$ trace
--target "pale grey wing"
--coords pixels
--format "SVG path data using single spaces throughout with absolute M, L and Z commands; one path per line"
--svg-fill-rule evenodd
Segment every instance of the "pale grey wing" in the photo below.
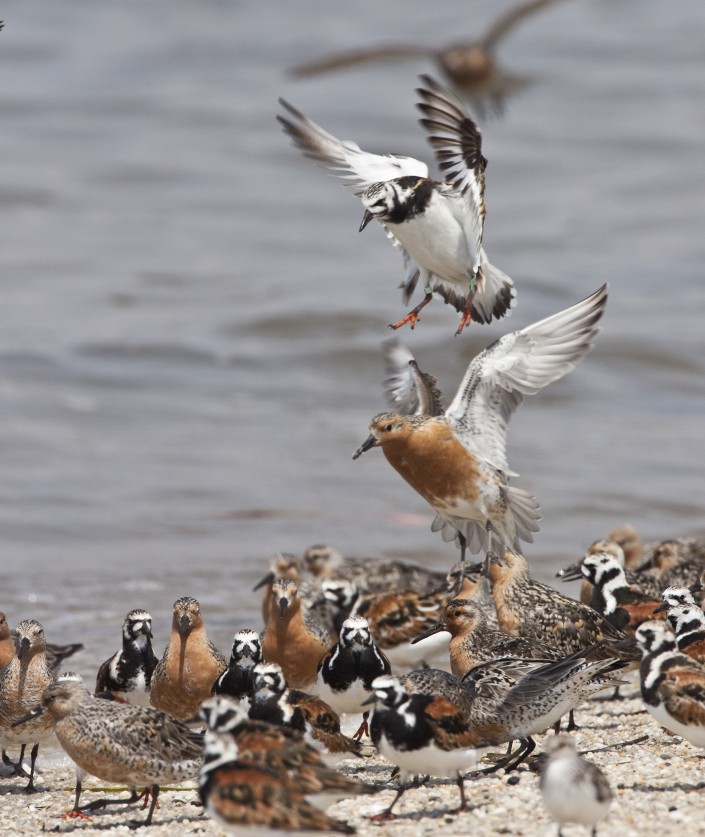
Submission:
M 410 157 L 390 155 L 378 155 L 362 151 L 357 144 L 351 141 L 341 141 L 311 120 L 281 97 L 278 101 L 293 119 L 280 115 L 276 115 L 283 128 L 303 154 L 316 162 L 326 166 L 338 176 L 350 181 L 347 185 L 363 190 L 375 183 L 409 175 L 413 176 L 428 177 L 428 168 L 425 163 Z
M 431 57 L 435 51 L 421 45 L 388 44 L 383 44 L 373 47 L 356 49 L 342 52 L 294 66 L 289 72 L 295 77 L 304 78 L 366 64 L 399 59 L 421 57 Z
M 383 343 L 386 376 L 384 384 L 388 402 L 397 412 L 405 414 L 416 414 L 432 416 L 444 414 L 441 394 L 437 386 L 437 381 L 435 377 L 420 370 L 412 354 L 405 344 L 395 337 Z
M 481 134 L 477 126 L 468 114 L 463 104 L 452 94 L 427 75 L 423 75 L 419 77 L 425 86 L 416 90 L 422 101 L 416 105 L 425 116 L 419 122 L 428 133 L 428 141 L 433 148 L 439 167 L 444 174 L 444 181 L 464 198 L 464 228 L 470 251 L 479 257 L 482 241 L 485 219 L 485 204 L 484 197 L 486 160 L 482 154 Z
M 593 347 L 592 341 L 599 331 L 597 323 L 603 314 L 607 299 L 607 284 L 592 295 L 572 306 L 525 328 L 502 337 L 477 356 L 470 364 L 446 415 L 464 445 L 495 468 L 508 473 L 506 458 L 506 438 L 508 422 L 525 395 L 531 395 L 568 373 Z

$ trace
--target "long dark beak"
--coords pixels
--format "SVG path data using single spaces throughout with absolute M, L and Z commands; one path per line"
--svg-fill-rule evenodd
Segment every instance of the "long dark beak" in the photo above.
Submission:
M 275 572 L 271 571 L 265 575 L 252 589 L 254 591 L 258 590 L 268 584 L 270 584 L 274 581 L 275 577 Z
M 42 714 L 44 707 L 41 703 L 22 716 L 11 723 L 11 727 L 16 727 Z
M 375 693 L 374 692 L 370 694 L 368 698 L 363 701 L 363 702 L 359 705 L 364 706 L 370 705 L 377 702 L 377 697 Z
M 187 635 L 189 631 L 190 627 L 190 621 L 188 615 L 184 615 L 180 617 L 179 624 L 179 634 L 183 637 Z
M 364 453 L 373 447 L 378 446 L 379 442 L 375 436 L 371 434 L 362 444 L 356 451 L 353 455 L 353 460 L 357 459 Z
M 279 600 L 279 608 L 280 618 L 283 618 L 289 604 L 289 600 L 285 597 L 281 597 Z
M 31 643 L 27 637 L 23 637 L 20 642 L 18 647 L 17 654 L 18 659 L 21 659 L 22 657 L 27 651 L 30 647 Z
M 578 580 L 583 578 L 581 567 L 582 561 L 560 570 L 556 573 L 556 577 L 560 577 L 563 582 L 569 581 Z
M 359 228 L 359 232 L 362 232 L 374 217 L 372 213 L 368 210 L 365 210 L 362 221 Z
M 663 612 L 667 610 L 669 606 L 667 602 L 663 602 L 657 606 L 653 611 L 653 614 L 657 614 Z
M 448 630 L 443 622 L 439 622 L 428 629 L 411 640 L 411 644 L 414 644 L 423 640 L 440 632 Z

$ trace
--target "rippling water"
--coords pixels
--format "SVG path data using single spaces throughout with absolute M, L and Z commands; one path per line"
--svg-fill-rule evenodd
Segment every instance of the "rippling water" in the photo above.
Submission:
M 431 512 L 375 451 L 354 463 L 351 454 L 366 435 L 368 419 L 383 407 L 381 346 L 387 323 L 401 314 L 401 261 L 375 224 L 359 236 L 360 203 L 292 149 L 274 119 L 280 94 L 335 133 L 371 149 L 431 157 L 414 110 L 416 73 L 436 70 L 424 60 L 372 66 L 297 82 L 286 68 L 340 49 L 396 39 L 438 45 L 480 32 L 500 6 L 492 0 L 378 3 L 135 2 L 107 3 L 36 1 L 8 6 L 0 39 L 0 220 L 0 394 L 2 603 L 11 621 L 37 615 L 54 641 L 84 639 L 89 649 L 75 665 L 89 676 L 117 643 L 123 613 L 138 605 L 153 611 L 158 649 L 166 639 L 173 599 L 186 593 L 200 598 L 214 639 L 226 650 L 234 627 L 259 623 L 258 602 L 249 592 L 272 554 L 327 540 L 349 553 L 407 556 L 445 568 L 457 555 L 429 530 Z M 542 531 L 526 553 L 544 578 L 617 523 L 630 520 L 649 538 L 703 533 L 705 242 L 705 23 L 701 0 L 566 0 L 523 24 L 498 52 L 505 69 L 534 78 L 500 118 L 482 122 L 488 167 L 486 245 L 492 261 L 515 278 L 520 300 L 510 320 L 453 337 L 456 315 L 436 301 L 407 341 L 450 398 L 470 358 L 496 336 L 565 307 L 609 280 L 612 294 L 597 348 L 571 376 L 524 404 L 510 427 L 509 462 L 543 504 Z

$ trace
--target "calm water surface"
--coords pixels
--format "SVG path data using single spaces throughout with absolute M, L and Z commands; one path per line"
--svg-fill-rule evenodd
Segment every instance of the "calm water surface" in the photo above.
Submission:
M 272 555 L 327 540 L 349 553 L 405 556 L 446 568 L 457 554 L 430 531 L 431 511 L 376 452 L 352 462 L 370 417 L 383 408 L 381 346 L 388 322 L 404 313 L 397 286 L 402 277 L 401 259 L 374 224 L 359 236 L 360 203 L 292 149 L 275 122 L 278 95 L 287 98 L 339 136 L 355 138 L 365 148 L 431 158 L 414 110 L 416 74 L 436 70 L 424 60 L 366 67 L 305 81 L 290 78 L 287 67 L 334 51 L 381 41 L 426 39 L 433 46 L 480 32 L 502 5 L 491 0 L 381 3 L 128 2 L 25 2 L 6 5 L 0 43 L 0 272 L 3 294 L 0 310 L 0 585 L 0 605 L 13 623 L 29 615 L 42 619 L 50 641 L 83 639 L 88 649 L 74 665 L 88 677 L 117 644 L 124 612 L 139 605 L 152 610 L 159 651 L 166 640 L 173 600 L 188 593 L 201 600 L 213 639 L 226 650 L 234 627 L 259 623 L 258 598 L 249 592 Z M 531 76 L 534 82 L 508 104 L 504 118 L 483 120 L 484 152 L 488 158 L 486 247 L 493 262 L 514 277 L 520 298 L 511 319 L 453 337 L 456 315 L 437 301 L 406 341 L 451 398 L 469 359 L 495 337 L 572 304 L 609 280 L 612 294 L 596 350 L 568 378 L 526 402 L 511 424 L 509 462 L 542 503 L 542 531 L 526 553 L 544 579 L 619 522 L 631 521 L 649 538 L 705 533 L 703 473 L 705 394 L 705 17 L 701 0 L 567 0 L 527 21 L 498 52 L 506 70 Z

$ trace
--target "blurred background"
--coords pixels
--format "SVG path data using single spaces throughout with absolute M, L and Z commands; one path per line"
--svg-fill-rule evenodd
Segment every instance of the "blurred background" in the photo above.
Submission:
M 328 541 L 348 554 L 402 557 L 446 569 L 458 554 L 429 529 L 433 513 L 375 450 L 353 463 L 371 416 L 384 408 L 382 346 L 389 323 L 407 312 L 401 301 L 402 260 L 375 223 L 359 235 L 360 201 L 291 147 L 275 120 L 281 95 L 333 133 L 372 151 L 404 153 L 433 160 L 415 110 L 417 75 L 425 71 L 450 84 L 431 54 L 368 62 L 300 78 L 290 69 L 356 48 L 413 43 L 430 50 L 481 37 L 511 2 L 475 0 L 332 3 L 319 0 L 274 4 L 217 0 L 101 3 L 29 0 L 8 6 L 0 39 L 0 283 L 0 528 L 0 604 L 12 624 L 31 615 L 43 621 L 49 641 L 83 640 L 88 648 L 73 666 L 88 674 L 119 645 L 122 617 L 133 606 L 152 610 L 158 654 L 166 641 L 173 599 L 188 594 L 200 599 L 211 636 L 227 651 L 234 628 L 260 624 L 259 596 L 250 592 L 274 554 Z M 399 333 L 450 400 L 470 359 L 495 338 L 568 306 L 609 281 L 610 301 L 596 349 L 567 378 L 524 403 L 509 428 L 509 463 L 543 506 L 542 530 L 526 551 L 537 576 L 546 580 L 619 522 L 631 522 L 648 539 L 705 534 L 703 460 L 705 445 L 705 18 L 701 0 L 563 0 L 530 15 L 496 45 L 491 99 L 479 87 L 464 91 L 482 129 L 487 169 L 485 245 L 491 261 L 514 278 L 519 301 L 510 318 L 454 336 L 458 315 L 437 299 L 413 332 Z

